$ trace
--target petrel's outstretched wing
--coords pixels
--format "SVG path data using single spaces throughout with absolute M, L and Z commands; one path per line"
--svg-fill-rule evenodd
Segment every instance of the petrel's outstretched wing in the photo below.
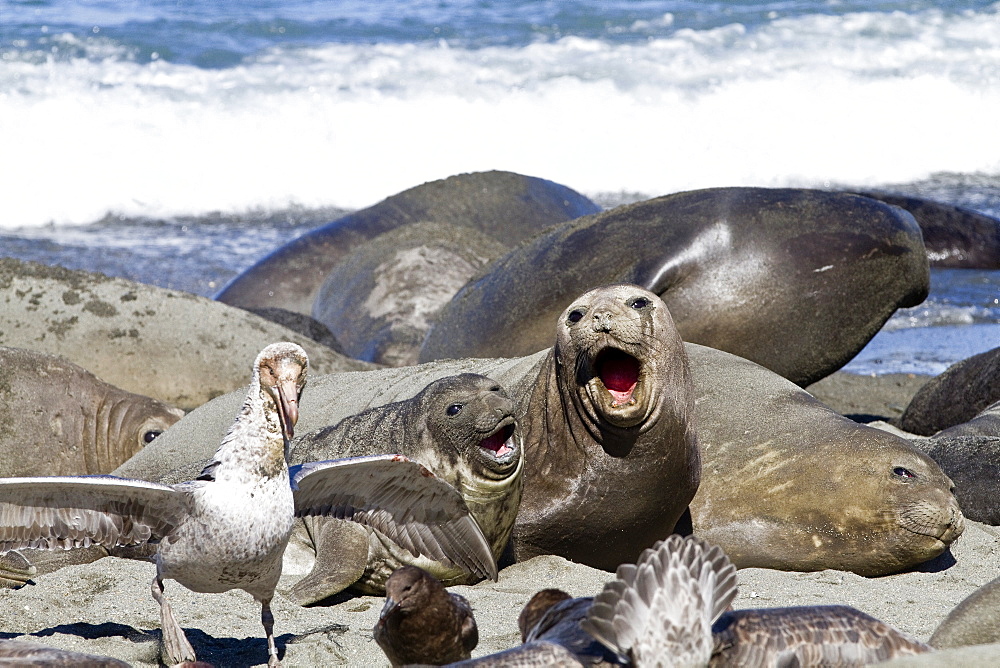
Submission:
M 99 545 L 109 548 L 156 541 L 170 533 L 186 517 L 187 495 L 173 487 L 151 482 L 104 476 L 61 477 L 0 478 L 0 553 L 20 548 L 63 549 Z
M 459 492 L 420 464 L 401 455 L 379 455 L 305 463 L 290 469 L 295 499 L 296 515 L 322 515 L 351 520 L 373 527 L 410 552 L 456 566 L 476 575 L 498 580 L 497 566 L 489 545 Z

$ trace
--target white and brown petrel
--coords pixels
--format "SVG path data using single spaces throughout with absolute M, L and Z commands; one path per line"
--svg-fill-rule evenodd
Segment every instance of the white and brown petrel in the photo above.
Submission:
M 169 664 L 195 660 L 195 654 L 164 596 L 163 579 L 173 579 L 194 592 L 214 593 L 243 588 L 261 603 L 270 656 L 268 665 L 279 665 L 270 605 L 281 571 L 282 558 L 296 516 L 325 514 L 372 525 L 415 554 L 444 559 L 495 580 L 498 572 L 488 544 L 458 492 L 417 463 L 396 454 L 308 463 L 288 469 L 286 452 L 298 414 L 298 401 L 306 381 L 308 363 L 305 351 L 293 343 L 275 343 L 265 348 L 256 359 L 246 401 L 211 462 L 197 479 L 174 485 L 104 476 L 0 478 L 0 554 L 19 548 L 66 549 L 98 545 L 110 548 L 152 543 L 159 544 L 151 559 L 157 566 L 150 590 L 160 606 L 165 655 Z

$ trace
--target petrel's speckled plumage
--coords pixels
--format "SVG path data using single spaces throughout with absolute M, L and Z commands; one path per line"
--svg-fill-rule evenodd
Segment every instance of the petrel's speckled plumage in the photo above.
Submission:
M 933 650 L 930 646 L 857 609 L 843 605 L 825 605 L 762 609 L 748 609 L 726 612 L 713 626 L 714 648 L 710 667 L 761 665 L 838 666 L 858 666 L 876 664 L 896 658 L 924 653 Z
M 160 604 L 165 651 L 171 665 L 196 658 L 163 593 L 163 579 L 173 579 L 193 591 L 210 593 L 242 588 L 260 602 L 272 665 L 278 664 L 270 606 L 295 515 L 326 513 L 378 526 L 387 535 L 400 536 L 399 543 L 484 568 L 495 567 L 489 547 L 458 493 L 413 461 L 395 455 L 309 463 L 296 468 L 291 477 L 286 462 L 287 444 L 298 416 L 298 400 L 305 382 L 308 363 L 305 351 L 293 343 L 276 343 L 265 348 L 257 357 L 245 403 L 209 465 L 196 480 L 170 485 L 104 476 L 0 479 L 0 553 L 19 548 L 67 549 L 97 544 L 108 548 L 158 542 L 152 594 Z

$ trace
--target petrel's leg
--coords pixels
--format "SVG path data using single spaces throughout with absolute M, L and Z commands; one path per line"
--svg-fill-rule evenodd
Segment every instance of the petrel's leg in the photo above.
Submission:
M 157 573 L 151 584 L 151 593 L 160 606 L 162 634 L 167 665 L 174 665 L 186 662 L 196 661 L 196 656 L 182 629 L 173 615 L 172 610 L 164 594 L 164 589 L 162 581 Z
M 281 664 L 278 658 L 278 652 L 275 642 L 273 632 L 274 619 L 270 607 L 270 599 L 261 600 L 262 609 L 261 616 L 261 620 L 265 630 L 268 644 L 269 657 L 268 666 L 280 666 Z

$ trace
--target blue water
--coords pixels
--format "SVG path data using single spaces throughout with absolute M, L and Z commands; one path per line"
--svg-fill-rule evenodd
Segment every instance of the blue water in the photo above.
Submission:
M 419 183 L 469 171 L 504 169 L 553 179 L 609 205 L 694 188 L 733 185 L 888 188 L 1000 214 L 1000 2 L 873 2 L 798 0 L 773 2 L 440 0 L 318 2 L 278 0 L 240 2 L 0 0 L 0 245 L 8 255 L 90 269 L 208 295 L 267 250 L 348 209 L 362 208 Z M 901 329 L 956 327 L 976 346 L 1000 346 L 987 326 L 1000 322 L 996 275 L 944 279 L 935 272 L 932 300 L 889 321 L 893 355 L 870 349 L 849 368 L 860 373 L 908 370 L 931 373 L 967 350 L 945 335 L 904 338 Z

